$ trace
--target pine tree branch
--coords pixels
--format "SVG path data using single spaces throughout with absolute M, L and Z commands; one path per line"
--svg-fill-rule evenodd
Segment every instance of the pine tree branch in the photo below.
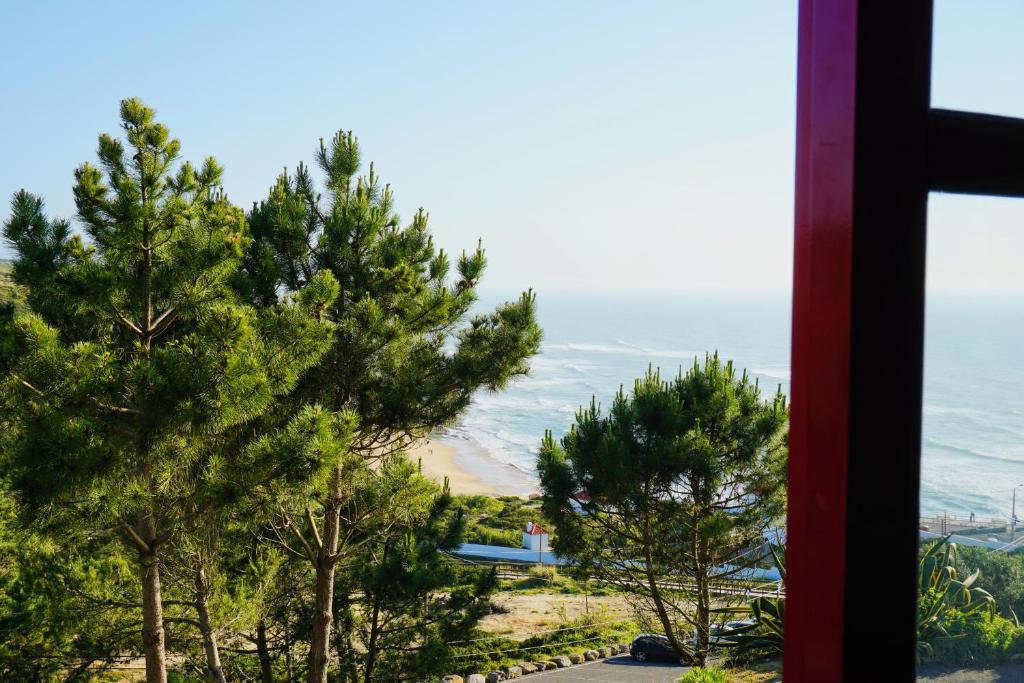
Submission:
M 259 654 L 259 650 L 251 649 L 245 649 L 229 647 L 221 645 L 217 645 L 219 650 L 241 654 Z M 285 649 L 283 645 L 269 646 L 265 647 L 267 651 L 276 651 Z M 253 640 L 247 637 L 246 637 L 247 640 Z
M 317 555 L 312 549 L 305 537 L 293 522 L 283 507 L 279 506 L 280 513 L 285 522 L 285 527 L 290 528 L 303 547 L 306 552 L 306 557 L 312 562 L 316 562 Z
M 124 609 L 143 609 L 143 603 L 134 603 L 114 600 L 95 596 L 73 587 L 66 587 L 73 594 L 100 607 L 104 607 Z M 178 606 L 191 608 L 195 606 L 192 603 L 183 601 L 175 600 L 163 599 L 161 603 L 165 606 Z
M 12 373 L 13 377 L 18 380 L 21 384 L 39 396 L 45 396 L 44 392 L 43 392 L 24 379 L 16 373 Z
M 155 320 L 147 331 L 153 338 L 157 337 L 164 333 L 177 318 L 177 310 L 172 306 L 165 311 Z
M 139 551 L 147 555 L 151 553 L 151 548 L 138 534 L 131 526 L 126 523 L 122 523 L 121 527 L 128 537 L 132 544 L 136 546 Z
M 305 514 L 307 522 L 313 535 L 318 550 L 323 549 L 323 543 L 310 507 L 308 504 L 305 509 Z
M 103 409 L 118 413 L 129 414 L 141 414 L 141 411 L 131 408 L 109 405 L 94 397 L 90 399 L 94 402 L 93 403 Z
M 186 526 L 194 519 L 198 517 L 205 512 L 211 507 L 212 503 L 208 502 L 197 506 L 189 512 L 179 521 L 161 532 L 153 539 L 152 544 L 153 550 L 159 546 L 168 541 L 173 534 L 182 527 Z
M 309 561 L 309 557 L 305 554 L 301 553 L 293 548 L 283 540 L 275 525 L 271 525 L 271 528 L 277 538 L 271 538 L 267 537 L 266 540 L 282 547 L 282 548 L 296 557 Z
M 144 336 L 144 332 L 134 323 L 115 309 L 114 319 L 125 327 L 139 336 Z

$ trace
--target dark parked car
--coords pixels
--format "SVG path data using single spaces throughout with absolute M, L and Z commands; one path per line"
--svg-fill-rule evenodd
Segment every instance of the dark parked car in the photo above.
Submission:
M 634 660 L 639 661 L 655 660 L 660 661 L 683 662 L 682 655 L 671 643 L 666 636 L 654 634 L 641 634 L 632 640 L 630 647 L 630 654 Z

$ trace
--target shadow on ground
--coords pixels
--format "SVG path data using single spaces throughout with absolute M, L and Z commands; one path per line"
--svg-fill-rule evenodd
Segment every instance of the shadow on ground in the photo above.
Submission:
M 1008 664 L 999 666 L 970 669 L 959 669 L 947 666 L 923 665 L 919 667 L 917 680 L 922 683 L 1024 683 L 1024 664 Z

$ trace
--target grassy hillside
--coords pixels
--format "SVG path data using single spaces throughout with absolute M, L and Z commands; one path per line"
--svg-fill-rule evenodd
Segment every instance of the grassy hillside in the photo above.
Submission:
M 467 524 L 466 533 L 466 542 L 490 545 L 502 545 L 517 548 L 522 545 L 522 531 L 530 520 L 539 523 L 547 529 L 553 532 L 553 527 L 543 516 L 540 509 L 540 501 L 508 496 L 494 498 L 486 496 L 456 496 L 456 504 L 465 510 Z
M 0 293 L 6 292 L 12 285 L 10 278 L 11 262 L 4 260 L 0 260 Z

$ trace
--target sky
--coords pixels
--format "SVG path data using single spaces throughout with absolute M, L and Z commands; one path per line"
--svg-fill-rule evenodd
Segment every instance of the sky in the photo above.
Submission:
M 183 157 L 195 161 L 212 154 L 226 167 L 225 190 L 243 208 L 262 198 L 280 170 L 311 159 L 318 140 L 342 129 L 355 131 L 366 159 L 394 189 L 402 216 L 426 207 L 437 243 L 454 253 L 483 241 L 490 261 L 483 287 L 498 290 L 789 290 L 791 276 L 796 38 L 796 0 L 649 0 L 633 3 L 598 0 L 545 3 L 449 2 L 263 2 L 87 3 L 42 1 L 6 7 L 0 31 L 0 195 L 8 197 L 21 187 L 43 195 L 53 215 L 73 217 L 72 170 L 94 156 L 99 132 L 116 132 L 118 100 L 140 95 L 183 143 Z M 1024 4 L 1016 0 L 937 0 L 933 102 L 942 106 L 1023 116 Z M 928 286 L 934 289 L 1024 289 L 1016 264 L 1024 250 L 1024 201 L 942 196 L 931 199 Z

